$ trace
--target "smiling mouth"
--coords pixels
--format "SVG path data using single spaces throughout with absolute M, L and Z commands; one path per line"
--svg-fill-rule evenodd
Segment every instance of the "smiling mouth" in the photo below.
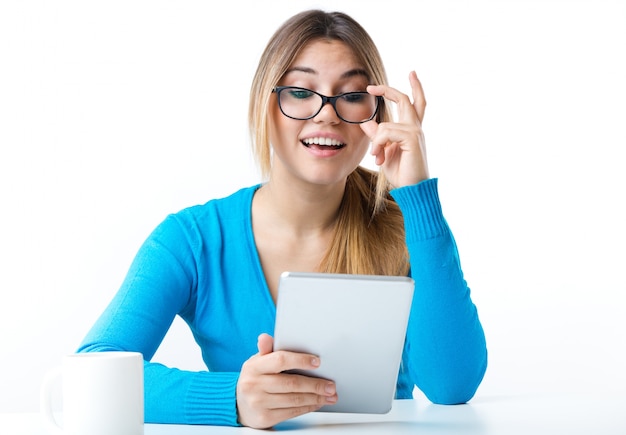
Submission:
M 309 148 L 316 148 L 320 149 L 323 147 L 334 149 L 341 149 L 347 145 L 338 141 L 334 139 L 317 137 L 304 139 L 300 143 Z

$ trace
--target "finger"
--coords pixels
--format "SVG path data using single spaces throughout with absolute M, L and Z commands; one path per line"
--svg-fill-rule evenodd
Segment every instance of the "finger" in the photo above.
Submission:
M 309 370 L 316 369 L 320 364 L 319 358 L 315 355 L 286 351 L 276 351 L 263 355 L 257 355 L 255 358 L 254 367 L 257 373 L 271 374 L 275 374 L 290 370 Z
M 336 395 L 336 387 L 334 382 L 326 379 L 291 373 L 281 373 L 274 375 L 267 375 L 264 379 L 265 386 L 264 390 L 269 393 L 277 394 L 284 393 L 307 393 L 316 396 L 323 396 L 328 397 Z
M 396 148 L 398 144 L 407 143 L 416 135 L 416 131 L 419 127 L 413 124 L 380 123 L 378 127 L 376 135 L 372 140 L 372 144 L 370 152 L 371 155 L 376 156 L 376 164 L 381 165 L 389 155 L 387 155 L 390 147 Z
M 265 400 L 265 404 L 267 405 L 267 409 L 271 410 L 295 408 L 307 407 L 311 407 L 315 409 L 325 405 L 334 405 L 337 401 L 337 396 L 323 396 L 315 394 L 301 393 L 289 393 L 287 394 L 278 394 L 268 395 Z
M 409 80 L 411 85 L 413 100 L 413 105 L 417 114 L 420 124 L 423 120 L 426 106 L 426 102 L 422 86 L 420 80 L 419 80 L 415 71 L 412 71 L 409 75 Z
M 375 120 L 371 120 L 364 123 L 359 124 L 364 133 L 370 138 L 370 141 L 375 136 L 378 129 L 378 124 Z
M 251 422 L 243 422 L 244 426 L 249 426 L 258 429 L 268 429 L 279 423 L 320 409 L 322 405 L 310 405 L 306 406 L 294 407 L 286 408 L 270 409 L 262 413 L 258 413 L 254 420 Z
M 384 85 L 371 85 L 367 87 L 367 92 L 373 95 L 382 96 L 386 99 L 391 101 L 397 104 L 398 121 L 401 122 L 414 123 L 418 123 L 419 121 L 416 111 L 411 102 L 408 96 L 394 88 Z
M 257 343 L 257 347 L 260 355 L 264 355 L 272 352 L 273 348 L 273 337 L 268 334 L 264 333 L 259 335 Z

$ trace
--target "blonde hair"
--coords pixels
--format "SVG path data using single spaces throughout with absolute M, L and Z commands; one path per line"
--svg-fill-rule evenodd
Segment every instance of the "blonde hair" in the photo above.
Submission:
M 408 271 L 408 255 L 404 239 L 404 229 L 402 216 L 398 207 L 389 194 L 389 185 L 383 173 L 369 170 L 360 166 L 347 177 L 345 195 L 340 208 L 333 241 L 320 265 L 320 272 L 395 275 L 406 275 Z M 269 135 L 270 109 L 272 90 L 279 82 L 300 52 L 310 42 L 321 39 L 341 41 L 352 49 L 356 58 L 368 74 L 369 82 L 375 84 L 387 84 L 387 76 L 378 50 L 366 30 L 351 17 L 341 12 L 326 12 L 319 10 L 308 10 L 295 15 L 289 19 L 273 34 L 261 56 L 250 90 L 249 124 L 254 153 L 264 178 L 269 176 L 271 165 L 271 149 Z M 391 111 L 382 101 L 377 117 L 378 122 L 391 121 Z

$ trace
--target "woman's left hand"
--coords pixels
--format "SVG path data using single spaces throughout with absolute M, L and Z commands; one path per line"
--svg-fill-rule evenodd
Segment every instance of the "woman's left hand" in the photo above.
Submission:
M 393 88 L 383 85 L 371 85 L 366 88 L 370 94 L 381 96 L 397 104 L 398 122 L 383 122 L 379 124 L 374 120 L 361 124 L 361 128 L 369 137 L 372 143 L 371 154 L 375 156 L 375 163 L 380 166 L 392 187 L 396 188 L 418 183 L 429 178 L 424 135 L 422 129 L 422 125 L 426 104 L 422 87 L 414 70 L 408 75 L 412 90 L 413 103 L 408 96 Z

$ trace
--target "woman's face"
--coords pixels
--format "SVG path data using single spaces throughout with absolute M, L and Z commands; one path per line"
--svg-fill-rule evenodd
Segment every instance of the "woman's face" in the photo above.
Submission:
M 276 94 L 273 95 L 270 124 L 270 139 L 274 153 L 271 171 L 273 179 L 277 176 L 284 177 L 291 182 L 302 182 L 321 185 L 343 184 L 348 175 L 359 165 L 369 147 L 369 139 L 358 124 L 346 123 L 339 118 L 332 105 L 327 102 L 315 117 L 307 120 L 295 120 L 284 115 L 279 108 Z M 362 65 L 357 62 L 353 53 L 345 44 L 339 41 L 318 40 L 308 44 L 294 61 L 279 83 L 280 86 L 295 86 L 312 90 L 327 96 L 333 96 L 344 92 L 365 91 L 368 84 L 368 79 Z

